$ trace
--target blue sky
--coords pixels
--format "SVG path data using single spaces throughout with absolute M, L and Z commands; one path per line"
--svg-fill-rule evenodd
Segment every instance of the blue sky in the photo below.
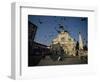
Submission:
M 78 33 L 79 35 L 79 31 L 80 32 L 82 36 L 83 41 L 84 39 L 84 44 L 86 44 L 87 39 L 88 41 L 87 37 L 88 33 L 87 34 L 88 30 L 88 18 L 84 17 L 77 17 L 61 16 L 49 16 L 33 15 L 28 15 L 28 21 L 32 22 L 34 24 L 38 27 L 35 38 L 35 41 L 42 44 L 47 45 L 49 46 L 52 41 L 52 39 L 56 37 L 58 34 L 56 30 L 59 30 L 59 26 L 62 25 L 63 25 L 65 30 L 66 30 L 70 33 L 71 37 L 75 39 L 77 42 L 79 38 L 79 37 Z

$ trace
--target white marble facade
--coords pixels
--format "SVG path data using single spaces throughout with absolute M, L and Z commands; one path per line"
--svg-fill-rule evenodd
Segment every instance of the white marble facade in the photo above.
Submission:
M 52 40 L 52 44 L 60 44 L 60 45 L 63 49 L 66 55 L 72 56 L 70 55 L 75 56 L 75 52 L 76 54 L 75 49 L 76 43 L 72 37 L 71 37 L 67 31 L 64 31 L 64 29 L 62 30 L 58 33 L 57 37 Z

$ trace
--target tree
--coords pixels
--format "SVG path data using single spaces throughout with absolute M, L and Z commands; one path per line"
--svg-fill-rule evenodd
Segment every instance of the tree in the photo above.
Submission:
M 79 42 L 77 40 L 76 46 L 75 50 L 76 48 L 76 56 L 78 56 L 79 44 Z
M 77 40 L 76 47 L 76 48 L 74 49 L 79 50 L 79 42 Z
M 84 45 L 83 49 L 86 51 L 88 50 L 87 45 Z

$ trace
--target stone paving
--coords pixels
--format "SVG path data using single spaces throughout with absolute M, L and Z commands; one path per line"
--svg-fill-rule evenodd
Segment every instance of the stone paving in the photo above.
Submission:
M 54 61 L 48 56 L 46 56 L 43 60 L 42 58 L 40 62 L 39 62 L 38 66 L 43 66 L 47 65 L 45 66 L 50 65 L 71 65 L 74 64 L 72 65 L 77 64 L 87 64 L 84 62 L 82 62 L 78 56 L 76 57 L 67 57 L 62 61 Z

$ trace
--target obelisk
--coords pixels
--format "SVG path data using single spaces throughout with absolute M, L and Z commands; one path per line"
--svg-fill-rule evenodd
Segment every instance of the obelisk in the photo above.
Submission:
M 83 48 L 83 44 L 82 37 L 79 31 L 79 49 L 82 50 Z

